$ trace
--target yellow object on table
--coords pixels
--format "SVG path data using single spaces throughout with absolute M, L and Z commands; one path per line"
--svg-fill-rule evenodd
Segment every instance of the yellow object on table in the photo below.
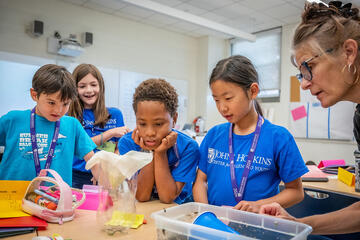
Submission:
M 118 211 L 114 211 L 112 215 L 112 219 L 105 223 L 105 225 L 110 226 L 117 226 L 130 227 L 134 229 L 138 228 L 143 222 L 144 218 L 144 215 L 140 214 L 130 213 L 126 213 Z
M 4 180 L 0 180 L 0 218 L 9 218 L 14 217 L 31 216 L 21 210 L 22 200 L 30 181 Z
M 340 167 L 338 169 L 338 179 L 344 183 L 350 186 L 353 186 L 355 183 L 355 175 L 347 171 Z

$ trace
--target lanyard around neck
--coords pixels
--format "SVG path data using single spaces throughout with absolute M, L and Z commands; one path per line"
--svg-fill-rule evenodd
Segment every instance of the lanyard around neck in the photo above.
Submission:
M 230 125 L 229 134 L 229 150 L 230 170 L 231 180 L 234 196 L 237 202 L 239 202 L 242 200 L 244 191 L 246 185 L 247 179 L 250 169 L 254 156 L 259 137 L 262 124 L 262 119 L 263 119 L 259 114 L 256 127 L 254 135 L 250 149 L 248 155 L 246 164 L 243 173 L 240 184 L 240 187 L 238 188 L 236 179 L 234 163 L 233 141 L 233 136 L 232 138 L 233 130 L 233 124 Z
M 33 154 L 34 161 L 36 173 L 36 176 L 38 176 L 40 172 L 41 168 L 40 163 L 38 150 L 36 137 L 35 124 L 35 108 L 33 108 L 31 112 L 30 125 L 30 129 L 31 139 Z M 51 164 L 59 133 L 60 125 L 60 120 L 57 120 L 55 124 L 55 128 L 52 141 L 50 146 L 49 149 L 45 166 L 45 169 L 49 169 Z

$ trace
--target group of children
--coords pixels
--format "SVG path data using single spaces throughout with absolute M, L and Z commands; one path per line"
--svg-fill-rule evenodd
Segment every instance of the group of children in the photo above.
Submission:
M 11 111 L 0 118 L 0 146 L 6 146 L 0 166 L 0 180 L 32 180 L 42 168 L 55 169 L 70 186 L 81 188 L 83 184 L 96 183 L 97 169 L 93 167 L 92 172 L 85 170 L 85 164 L 96 151 L 103 150 L 124 154 L 132 150 L 153 152 L 153 161 L 141 169 L 138 174 L 137 200 L 146 201 L 157 197 L 164 203 L 178 202 L 179 204 L 193 200 L 210 204 L 231 206 L 237 209 L 256 212 L 263 203 L 277 202 L 286 208 L 304 199 L 300 176 L 306 173 L 307 169 L 292 136 L 285 128 L 275 125 L 263 118 L 261 109 L 256 100 L 259 90 L 258 75 L 250 60 L 242 56 L 232 56 L 218 62 L 211 75 L 209 83 L 218 111 L 228 122 L 214 127 L 210 129 L 199 147 L 196 141 L 181 132 L 174 129 L 177 119 L 178 96 L 174 87 L 162 79 L 147 79 L 137 87 L 133 96 L 133 107 L 136 118 L 136 128 L 131 131 L 124 124 L 122 113 L 119 109 L 106 107 L 104 81 L 98 69 L 90 64 L 80 64 L 74 71 L 72 75 L 63 67 L 51 64 L 42 66 L 35 74 L 32 81 L 31 96 L 36 103 L 35 109 L 22 111 Z M 284 181 L 285 189 L 279 192 L 279 183 Z

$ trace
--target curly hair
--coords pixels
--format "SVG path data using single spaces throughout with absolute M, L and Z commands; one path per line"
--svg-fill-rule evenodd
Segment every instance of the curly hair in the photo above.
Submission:
M 146 101 L 156 101 L 160 102 L 164 104 L 166 109 L 170 114 L 171 117 L 174 117 L 177 111 L 178 105 L 178 95 L 174 87 L 169 83 L 163 79 L 147 79 L 141 83 L 135 90 L 133 97 L 133 107 L 135 114 L 137 111 L 137 106 L 139 102 Z

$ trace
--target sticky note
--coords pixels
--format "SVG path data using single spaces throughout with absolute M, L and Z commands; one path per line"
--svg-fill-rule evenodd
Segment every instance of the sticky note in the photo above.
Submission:
M 292 116 L 294 121 L 301 119 L 307 116 L 307 115 L 306 111 L 305 106 L 301 106 L 299 107 L 298 107 L 292 110 L 291 111 Z
M 353 186 L 355 183 L 355 175 L 347 171 L 340 167 L 338 169 L 338 179 L 344 183 L 350 186 Z
M 110 226 L 117 226 L 130 227 L 135 229 L 139 227 L 142 223 L 143 225 L 144 215 L 140 214 L 131 213 L 127 213 L 121 212 L 116 210 L 116 211 L 113 212 L 112 217 L 109 221 L 105 223 L 105 225 Z

